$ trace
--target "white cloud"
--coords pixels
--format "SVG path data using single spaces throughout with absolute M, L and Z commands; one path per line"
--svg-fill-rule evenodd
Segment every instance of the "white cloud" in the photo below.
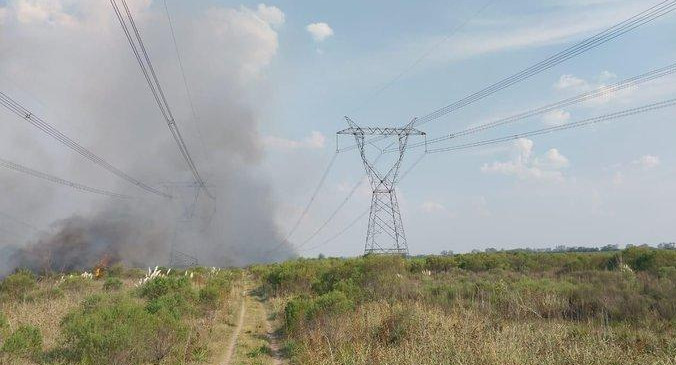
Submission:
M 446 211 L 446 207 L 442 204 L 438 202 L 432 201 L 426 201 L 421 204 L 420 208 L 423 212 L 427 213 L 431 213 L 440 212 Z
M 17 21 L 24 24 L 37 23 L 42 23 L 71 26 L 77 24 L 76 19 L 65 11 L 63 1 L 59 0 L 16 0 L 10 3 Z
M 272 26 L 277 27 L 285 23 L 285 14 L 278 8 L 274 6 L 268 6 L 264 4 L 259 4 L 256 13 L 259 18 Z
M 654 155 L 645 155 L 640 158 L 640 159 L 633 161 L 633 164 L 641 167 L 645 169 L 649 169 L 654 168 L 660 165 L 661 162 L 659 157 Z
M 276 54 L 279 46 L 278 33 L 272 28 L 274 24 L 269 22 L 275 20 L 274 11 L 269 7 L 265 7 L 262 13 L 260 6 L 257 11 L 244 7 L 237 9 L 215 7 L 207 10 L 207 19 L 203 27 L 198 27 L 196 32 L 201 32 L 200 37 L 206 39 L 212 39 L 208 49 L 212 54 L 209 60 L 201 63 L 200 67 L 215 67 L 230 71 L 236 70 L 239 78 L 244 85 L 253 78 L 258 77 L 269 64 Z M 231 49 L 238 49 L 240 53 L 237 58 L 232 59 Z M 283 13 L 277 15 L 277 19 L 283 17 Z M 240 62 L 240 59 L 246 59 L 248 62 Z M 221 65 L 211 64 L 213 62 Z
M 322 22 L 312 23 L 307 25 L 306 29 L 311 35 L 316 42 L 321 42 L 330 37 L 333 36 L 334 32 L 332 28 L 326 23 Z
M 552 169 L 556 169 L 556 170 L 565 168 L 569 166 L 569 160 L 563 155 L 555 148 L 551 148 L 553 149 L 549 149 L 543 158 L 536 158 L 534 161 L 534 165 L 539 167 Z
M 569 166 L 569 160 L 556 149 L 550 149 L 544 156 L 536 158 L 532 158 L 534 142 L 526 138 L 522 138 L 515 141 L 513 148 L 514 155 L 512 160 L 503 162 L 496 161 L 490 164 L 486 163 L 481 168 L 482 173 L 494 173 L 517 177 L 522 180 L 547 181 L 559 181 L 563 180 L 563 174 L 560 170 Z
M 551 111 L 544 114 L 542 118 L 543 122 L 548 125 L 551 126 L 559 125 L 565 123 L 570 120 L 571 114 L 564 110 L 560 109 L 556 109 Z
M 569 89 L 580 89 L 587 88 L 589 84 L 585 80 L 570 74 L 563 74 L 559 79 L 554 85 L 555 88 L 560 90 Z
M 448 43 L 443 51 L 445 58 L 466 58 L 488 53 L 510 51 L 514 50 L 568 43 L 586 38 L 645 9 L 646 5 L 640 2 L 626 2 L 612 6 L 594 6 L 597 4 L 587 1 L 579 1 L 575 4 L 566 2 L 564 10 L 560 6 L 544 7 L 546 11 L 531 15 L 512 14 L 508 17 L 493 18 L 481 17 L 484 19 L 472 21 L 472 26 L 459 37 Z M 442 35 L 429 40 L 429 44 L 436 44 L 446 36 Z
M 605 70 L 601 72 L 598 78 L 599 82 L 601 83 L 605 83 L 609 81 L 613 80 L 617 78 L 617 75 L 607 70 Z
M 285 138 L 273 136 L 267 136 L 263 138 L 263 143 L 266 147 L 281 149 L 319 149 L 324 148 L 325 144 L 326 138 L 321 132 L 313 131 L 310 136 L 307 137 L 300 141 L 287 139 Z

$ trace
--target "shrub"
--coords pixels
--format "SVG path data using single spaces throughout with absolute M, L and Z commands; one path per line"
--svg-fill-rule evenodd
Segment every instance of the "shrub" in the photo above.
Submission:
M 26 300 L 30 292 L 36 289 L 37 285 L 35 276 L 30 271 L 20 270 L 13 274 L 6 277 L 0 285 L 0 292 L 12 299 L 18 299 L 24 301 Z
M 153 300 L 170 293 L 179 293 L 187 297 L 191 297 L 194 295 L 192 287 L 188 278 L 186 277 L 157 277 L 147 282 L 140 288 L 139 292 L 140 296 L 149 300 Z
M 308 311 L 311 307 L 312 303 L 310 299 L 305 297 L 301 297 L 299 298 L 291 299 L 286 305 L 284 311 L 285 316 L 284 321 L 284 328 L 286 332 L 292 334 L 300 330 Z
M 214 309 L 220 305 L 224 297 L 230 290 L 232 286 L 232 281 L 226 272 L 222 272 L 210 277 L 203 288 L 199 292 L 199 302 L 208 309 Z
M 2 347 L 2 351 L 19 357 L 35 357 L 41 353 L 43 339 L 40 330 L 36 327 L 28 325 L 22 325 L 6 339 Z
M 103 289 L 106 291 L 117 291 L 121 289 L 123 285 L 122 281 L 119 278 L 115 277 L 107 277 L 103 285 Z
M 149 301 L 145 307 L 147 311 L 153 314 L 167 314 L 176 319 L 180 319 L 184 315 L 192 312 L 193 310 L 192 298 L 187 298 L 179 293 L 170 293 Z
M 155 315 L 146 310 L 142 305 L 128 297 L 120 295 L 107 296 L 103 295 L 96 295 L 86 299 L 78 309 L 68 314 L 63 320 L 61 326 L 66 339 L 66 344 L 82 364 L 102 364 L 107 363 L 136 364 L 152 362 L 158 362 L 169 354 L 171 350 L 185 337 L 186 331 L 182 324 L 171 316 L 163 312 Z
M 120 278 L 125 274 L 125 270 L 124 266 L 120 263 L 116 263 L 108 268 L 106 271 L 107 276 L 109 277 L 113 277 Z
M 313 300 L 307 312 L 307 319 L 313 319 L 322 316 L 326 316 L 340 314 L 346 312 L 354 307 L 354 303 L 350 300 L 347 297 L 343 292 L 337 291 L 333 291 L 322 295 Z
M 59 289 L 66 291 L 75 292 L 80 291 L 87 287 L 90 283 L 90 281 L 80 276 L 74 276 L 66 276 L 63 280 L 59 285 Z

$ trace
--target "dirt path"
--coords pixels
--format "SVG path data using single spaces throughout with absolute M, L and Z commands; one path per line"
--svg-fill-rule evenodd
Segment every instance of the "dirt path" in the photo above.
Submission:
M 244 297 L 247 293 L 243 293 L 241 308 L 237 325 L 231 336 L 230 341 L 227 352 L 224 359 L 222 363 L 224 365 L 230 365 L 237 343 L 238 338 L 244 324 L 246 309 L 247 302 L 246 297 Z
M 270 355 L 272 359 L 272 365 L 282 365 L 283 363 L 281 356 L 279 344 L 277 335 L 273 329 L 273 325 L 269 317 L 267 310 L 264 310 L 266 321 L 267 336 L 269 344 L 270 351 Z
M 281 357 L 279 343 L 273 329 L 273 324 L 269 319 L 268 314 L 263 301 L 254 294 L 251 289 L 254 286 L 249 282 L 245 281 L 244 287 L 248 289 L 242 294 L 242 304 L 237 325 L 235 329 L 232 333 L 226 355 L 219 364 L 224 365 L 254 365 L 267 364 L 280 365 L 284 364 Z

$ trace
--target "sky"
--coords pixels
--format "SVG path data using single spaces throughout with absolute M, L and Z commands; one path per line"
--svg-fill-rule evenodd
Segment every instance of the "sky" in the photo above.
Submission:
M 362 126 L 399 126 L 451 103 L 542 60 L 591 35 L 654 5 L 652 1 L 606 0 L 364 2 L 288 1 L 264 2 L 167 0 L 198 113 L 220 88 L 203 86 L 211 82 L 234 83 L 228 99 L 244 105 L 254 127 L 224 122 L 223 128 L 242 128 L 255 137 L 256 148 L 238 169 L 266 187 L 264 195 L 248 192 L 247 200 L 267 199 L 280 237 L 286 237 L 299 217 L 337 148 L 354 143 L 346 137 L 336 138 L 336 132 L 346 127 L 346 115 Z M 669 137 L 676 132 L 673 107 L 592 126 L 458 152 L 424 154 L 420 148 L 406 151 L 402 172 L 422 158 L 397 188 L 410 253 L 465 252 L 484 248 L 553 247 L 561 244 L 591 246 L 670 242 L 676 239 L 671 207 L 676 198 L 676 151 Z M 431 138 L 542 106 L 676 62 L 676 14 L 670 14 L 460 110 L 420 127 Z M 364 181 L 364 169 L 356 150 L 339 153 L 315 199 L 290 239 L 302 255 L 354 256 L 363 251 L 368 218 L 363 217 L 343 234 L 328 242 L 368 209 L 371 190 L 364 182 L 324 229 L 314 234 L 341 204 L 357 181 Z M 469 137 L 465 141 L 492 138 L 583 119 L 675 97 L 676 77 L 672 75 L 592 102 L 583 103 Z M 178 110 L 179 122 L 198 162 L 208 172 L 216 168 L 200 145 L 199 120 L 193 124 L 171 41 L 163 1 L 129 1 L 149 18 L 149 52 L 162 55 L 157 68 Z M 67 27 L 70 20 L 86 17 L 83 12 L 94 11 L 107 22 L 114 21 L 112 11 L 84 6 L 82 0 L 0 0 L 0 43 L 13 23 L 22 25 L 30 38 L 30 27 L 38 23 Z M 68 70 L 43 70 L 25 84 L 27 69 L 19 67 L 1 72 L 0 82 L 52 117 L 73 134 L 86 141 L 90 125 L 67 122 L 77 105 L 53 94 L 58 89 L 42 87 L 52 72 L 58 80 L 69 80 Z M 39 225 L 82 208 L 60 201 L 59 212 L 36 220 Z M 203 35 L 197 48 L 191 36 L 201 28 L 215 25 L 214 32 Z M 144 89 L 115 94 L 121 100 L 142 98 Z M 92 45 L 66 43 L 65 52 Z M 227 70 L 209 79 L 209 70 L 223 66 Z M 54 50 L 38 57 L 68 58 Z M 12 58 L 17 49 L 5 49 L 1 57 Z M 228 42 L 217 41 L 221 34 L 229 34 Z M 157 133 L 169 133 L 156 121 Z M 213 173 L 210 182 L 217 185 L 220 177 Z M 124 38 L 111 38 L 119 48 Z M 152 111 L 151 99 L 143 102 Z M 238 137 L 227 142 L 237 146 Z M 157 173 L 172 175 L 165 168 Z

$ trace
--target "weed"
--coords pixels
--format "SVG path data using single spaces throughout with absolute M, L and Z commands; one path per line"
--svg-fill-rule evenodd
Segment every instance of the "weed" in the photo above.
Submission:
M 43 340 L 40 330 L 36 327 L 29 325 L 20 325 L 12 334 L 6 338 L 2 347 L 2 352 L 4 352 L 17 357 L 30 358 L 35 358 L 41 353 Z
M 0 292 L 11 299 L 26 301 L 30 292 L 31 292 L 37 288 L 36 278 L 30 271 L 20 270 L 6 277 L 0 284 Z
M 117 277 L 107 277 L 103 285 L 103 289 L 106 291 L 117 291 L 121 289 L 123 285 L 122 281 Z

